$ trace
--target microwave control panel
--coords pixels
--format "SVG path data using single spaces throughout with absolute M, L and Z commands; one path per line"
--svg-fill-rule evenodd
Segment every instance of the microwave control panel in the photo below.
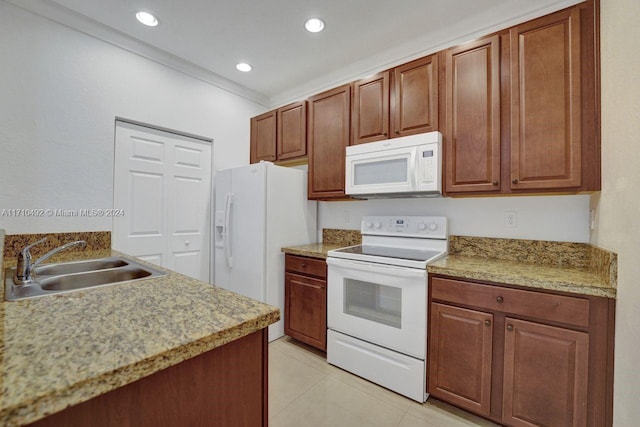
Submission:
M 436 161 L 435 158 L 436 157 L 435 150 L 421 150 L 420 155 L 421 171 L 421 175 L 420 179 L 421 183 L 432 183 L 435 178 L 435 174 L 434 170 L 436 165 L 435 164 Z
M 418 187 L 417 191 L 441 191 L 441 182 L 440 178 L 441 172 L 440 147 L 440 143 L 430 143 L 419 146 L 417 154 L 418 158 L 417 166 L 419 170 L 417 178 L 418 180 Z

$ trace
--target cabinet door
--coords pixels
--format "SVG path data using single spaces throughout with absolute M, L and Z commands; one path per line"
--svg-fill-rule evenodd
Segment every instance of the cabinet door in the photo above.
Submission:
M 500 40 L 498 35 L 450 49 L 446 53 L 446 128 L 444 137 L 445 143 L 445 192 L 498 191 L 500 186 Z
M 389 79 L 390 73 L 387 71 L 369 78 L 358 81 L 353 84 L 352 123 L 352 145 L 382 140 L 389 138 L 388 134 L 389 120 Z
M 587 422 L 587 394 L 589 337 L 587 333 L 514 319 L 506 318 L 505 335 L 504 362 L 503 421 L 511 426 L 585 426 Z
M 307 154 L 306 134 L 306 101 L 301 101 L 282 107 L 277 110 L 277 156 L 278 160 L 284 160 L 304 156 Z
M 511 189 L 534 189 L 580 187 L 581 182 L 581 64 L 580 9 L 576 7 L 513 27 L 510 31 L 511 94 Z
M 350 117 L 351 85 L 345 85 L 314 96 L 308 99 L 309 116 L 307 132 L 309 153 L 308 198 L 313 199 L 344 197 L 345 177 L 345 148 L 349 145 L 350 131 Z
M 326 281 L 290 273 L 285 273 L 285 334 L 322 350 L 326 352 Z
M 258 163 L 260 160 L 271 161 L 276 161 L 276 111 L 271 111 L 261 115 L 251 118 L 250 154 L 250 163 Z
M 428 391 L 436 397 L 477 413 L 488 416 L 490 412 L 493 314 L 435 303 L 431 303 L 431 308 L 429 336 L 429 364 Z
M 437 130 L 438 126 L 438 67 L 437 54 L 402 65 L 394 69 L 392 114 L 393 120 L 393 137 L 409 135 Z

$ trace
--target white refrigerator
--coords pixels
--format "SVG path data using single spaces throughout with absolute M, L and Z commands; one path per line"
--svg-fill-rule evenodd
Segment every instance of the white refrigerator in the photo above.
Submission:
M 312 243 L 316 242 L 317 207 L 316 202 L 307 200 L 307 171 L 277 166 L 268 161 L 246 166 L 218 171 L 216 175 L 215 190 L 214 284 L 229 290 L 278 307 L 281 313 L 281 320 L 269 327 L 269 342 L 284 335 L 284 255 L 281 251 L 282 247 Z

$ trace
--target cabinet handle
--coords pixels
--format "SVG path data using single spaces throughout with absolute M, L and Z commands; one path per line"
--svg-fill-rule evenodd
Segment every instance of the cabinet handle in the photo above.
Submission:
M 509 324 L 506 327 L 507 330 L 509 331 L 513 331 L 513 325 Z
M 395 130 L 395 134 L 400 134 L 399 130 Z
M 496 299 L 497 302 L 501 304 L 502 302 L 503 304 L 504 298 L 502 296 L 498 296 Z
M 385 133 L 384 131 L 383 136 L 387 137 L 385 136 L 388 136 L 386 131 Z
M 491 320 L 488 320 L 488 319 L 484 321 L 485 326 L 490 326 L 491 324 Z
M 517 178 L 513 178 L 515 179 L 512 179 L 512 183 L 514 184 L 518 184 L 519 180 Z
M 304 263 L 302 263 L 301 266 L 301 268 L 306 268 L 306 264 Z
M 500 181 L 494 180 L 492 183 L 493 186 L 498 186 L 499 182 Z

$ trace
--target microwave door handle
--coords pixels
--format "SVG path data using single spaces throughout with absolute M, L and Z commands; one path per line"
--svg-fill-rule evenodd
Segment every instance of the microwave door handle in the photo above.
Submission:
M 420 169 L 417 164 L 417 157 L 418 149 L 416 146 L 411 152 L 410 161 L 410 165 L 411 187 L 411 191 L 418 191 L 418 185 L 419 181 L 418 174 L 420 173 Z

